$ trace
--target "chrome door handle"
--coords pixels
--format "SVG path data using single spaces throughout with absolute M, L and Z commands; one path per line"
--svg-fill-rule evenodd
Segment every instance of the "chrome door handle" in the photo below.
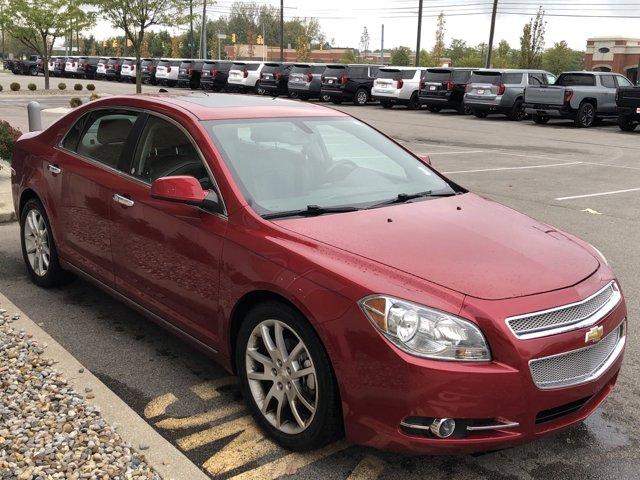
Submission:
M 47 168 L 53 175 L 57 175 L 61 173 L 62 171 L 59 167 L 55 165 L 49 164 Z
M 128 198 L 118 194 L 114 194 L 113 197 L 113 201 L 122 205 L 126 207 L 131 207 L 134 205 L 134 201 Z

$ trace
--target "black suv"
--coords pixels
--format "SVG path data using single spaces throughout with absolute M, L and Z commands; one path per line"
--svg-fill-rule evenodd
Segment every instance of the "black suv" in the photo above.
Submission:
M 92 56 L 86 57 L 79 57 L 78 60 L 77 76 L 79 77 L 83 76 L 88 79 L 96 79 L 96 72 L 99 61 L 102 60 L 100 57 Z
M 452 109 L 461 114 L 468 114 L 471 112 L 464 106 L 464 96 L 467 84 L 473 72 L 473 69 L 467 68 L 428 68 L 423 75 L 419 92 L 419 100 L 421 105 L 426 105 L 428 110 L 432 112 L 437 112 L 443 109 Z
M 640 86 L 619 87 L 616 96 L 616 100 L 618 115 L 618 123 L 621 130 L 626 131 L 634 131 L 640 121 Z
M 121 81 L 121 68 L 125 60 L 117 57 L 110 57 L 105 67 L 105 78 L 108 80 L 114 80 Z
M 200 80 L 200 85 L 203 90 L 212 90 L 216 92 L 219 92 L 227 87 L 227 82 L 229 71 L 233 63 L 232 61 L 205 60 L 203 64 Z
M 365 105 L 371 98 L 371 90 L 379 68 L 381 67 L 377 65 L 357 64 L 344 65 L 338 64 L 327 65 L 322 77 L 321 94 L 330 96 L 332 103 L 339 104 L 345 101 L 352 101 L 356 105 Z
M 155 73 L 156 75 L 156 68 L 160 60 L 159 59 L 145 58 L 141 60 L 141 82 L 147 84 L 156 85 L 157 83 Z
M 293 65 L 289 63 L 277 62 L 266 62 L 260 74 L 260 85 L 264 91 L 265 94 L 274 96 L 285 95 L 288 93 L 287 85 L 290 73 Z
M 319 98 L 320 100 L 329 101 L 330 97 L 327 95 L 321 96 L 321 78 L 326 68 L 326 64 L 313 64 L 299 63 L 294 65 L 289 75 L 288 87 L 289 95 L 295 97 L 305 100 L 312 98 Z
M 202 60 L 194 60 L 190 59 L 188 60 L 184 60 L 180 63 L 178 75 L 178 87 L 188 87 L 192 89 L 198 89 L 200 86 L 201 73 L 204 61 Z

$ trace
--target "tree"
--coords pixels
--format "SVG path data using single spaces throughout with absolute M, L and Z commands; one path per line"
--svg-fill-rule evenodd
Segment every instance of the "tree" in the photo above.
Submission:
M 55 40 L 67 33 L 70 17 L 68 10 L 68 1 L 62 0 L 11 0 L 7 7 L 3 9 L 2 22 L 9 34 L 28 48 L 32 50 L 42 57 L 45 80 L 45 89 L 49 89 L 49 78 L 48 63 Z
M 540 68 L 542 61 L 542 53 L 544 49 L 546 24 L 544 17 L 544 10 L 540 7 L 535 17 L 530 20 L 523 28 L 523 33 L 520 39 L 521 46 L 520 51 L 520 59 L 519 63 L 521 68 Z
M 145 34 L 150 27 L 156 25 L 176 25 L 187 21 L 182 14 L 187 5 L 186 0 L 90 0 L 100 11 L 101 15 L 111 23 L 113 27 L 123 30 L 126 38 L 132 46 L 136 60 L 136 92 L 141 94 L 141 55 Z
M 368 32 L 368 30 L 366 26 L 364 26 L 363 29 L 360 41 L 360 46 L 363 53 L 363 57 L 366 57 L 370 42 L 370 36 Z
M 355 63 L 357 62 L 357 58 L 355 53 L 353 49 L 346 49 L 342 56 L 340 60 L 340 63 L 349 64 Z
M 436 63 L 440 64 L 445 52 L 445 41 L 444 43 L 446 19 L 442 11 L 437 18 L 437 27 L 435 35 L 435 43 L 433 48 L 431 54 Z
M 435 66 L 435 63 L 431 55 L 427 50 L 423 49 L 421 49 L 419 56 L 419 66 L 424 67 L 431 67 Z
M 492 66 L 496 68 L 514 68 L 517 63 L 517 52 L 512 49 L 507 41 L 501 40 L 498 45 L 493 58 Z
M 564 40 L 560 42 L 554 43 L 554 46 L 546 50 L 542 55 L 542 62 L 543 68 L 557 75 L 563 71 L 580 70 L 583 68 L 583 52 L 572 50 Z
M 407 66 L 411 65 L 411 49 L 405 46 L 401 46 L 391 50 L 390 55 L 390 64 L 400 66 Z

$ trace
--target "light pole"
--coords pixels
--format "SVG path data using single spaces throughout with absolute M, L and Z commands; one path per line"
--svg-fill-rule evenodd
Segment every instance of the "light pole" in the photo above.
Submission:
M 208 58 L 207 49 L 207 45 L 206 14 L 206 9 L 207 1 L 205 0 L 203 1 L 202 22 L 201 20 L 200 46 L 200 56 L 203 60 Z
M 497 14 L 498 0 L 493 0 L 493 6 L 491 22 L 490 33 L 488 47 L 485 64 L 485 68 L 491 68 L 492 50 L 494 37 L 496 17 Z
M 422 18 L 423 4 L 423 0 L 419 0 L 418 22 L 417 31 L 417 41 L 415 59 L 415 66 L 419 66 L 420 58 L 421 31 Z
M 193 0 L 190 0 L 190 31 L 189 46 L 190 58 L 193 58 L 193 42 L 194 38 L 193 31 Z
M 284 6 L 283 4 L 285 0 L 281 0 L 280 3 L 280 61 L 284 61 L 284 36 L 283 32 L 284 20 L 283 10 Z

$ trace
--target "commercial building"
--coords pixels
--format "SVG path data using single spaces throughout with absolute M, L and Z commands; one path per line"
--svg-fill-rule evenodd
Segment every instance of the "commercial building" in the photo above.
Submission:
M 625 38 L 619 37 L 600 37 L 588 39 L 585 56 L 585 70 L 591 70 L 610 71 L 620 73 L 626 76 L 634 82 L 638 82 L 638 66 L 640 62 L 640 39 Z

